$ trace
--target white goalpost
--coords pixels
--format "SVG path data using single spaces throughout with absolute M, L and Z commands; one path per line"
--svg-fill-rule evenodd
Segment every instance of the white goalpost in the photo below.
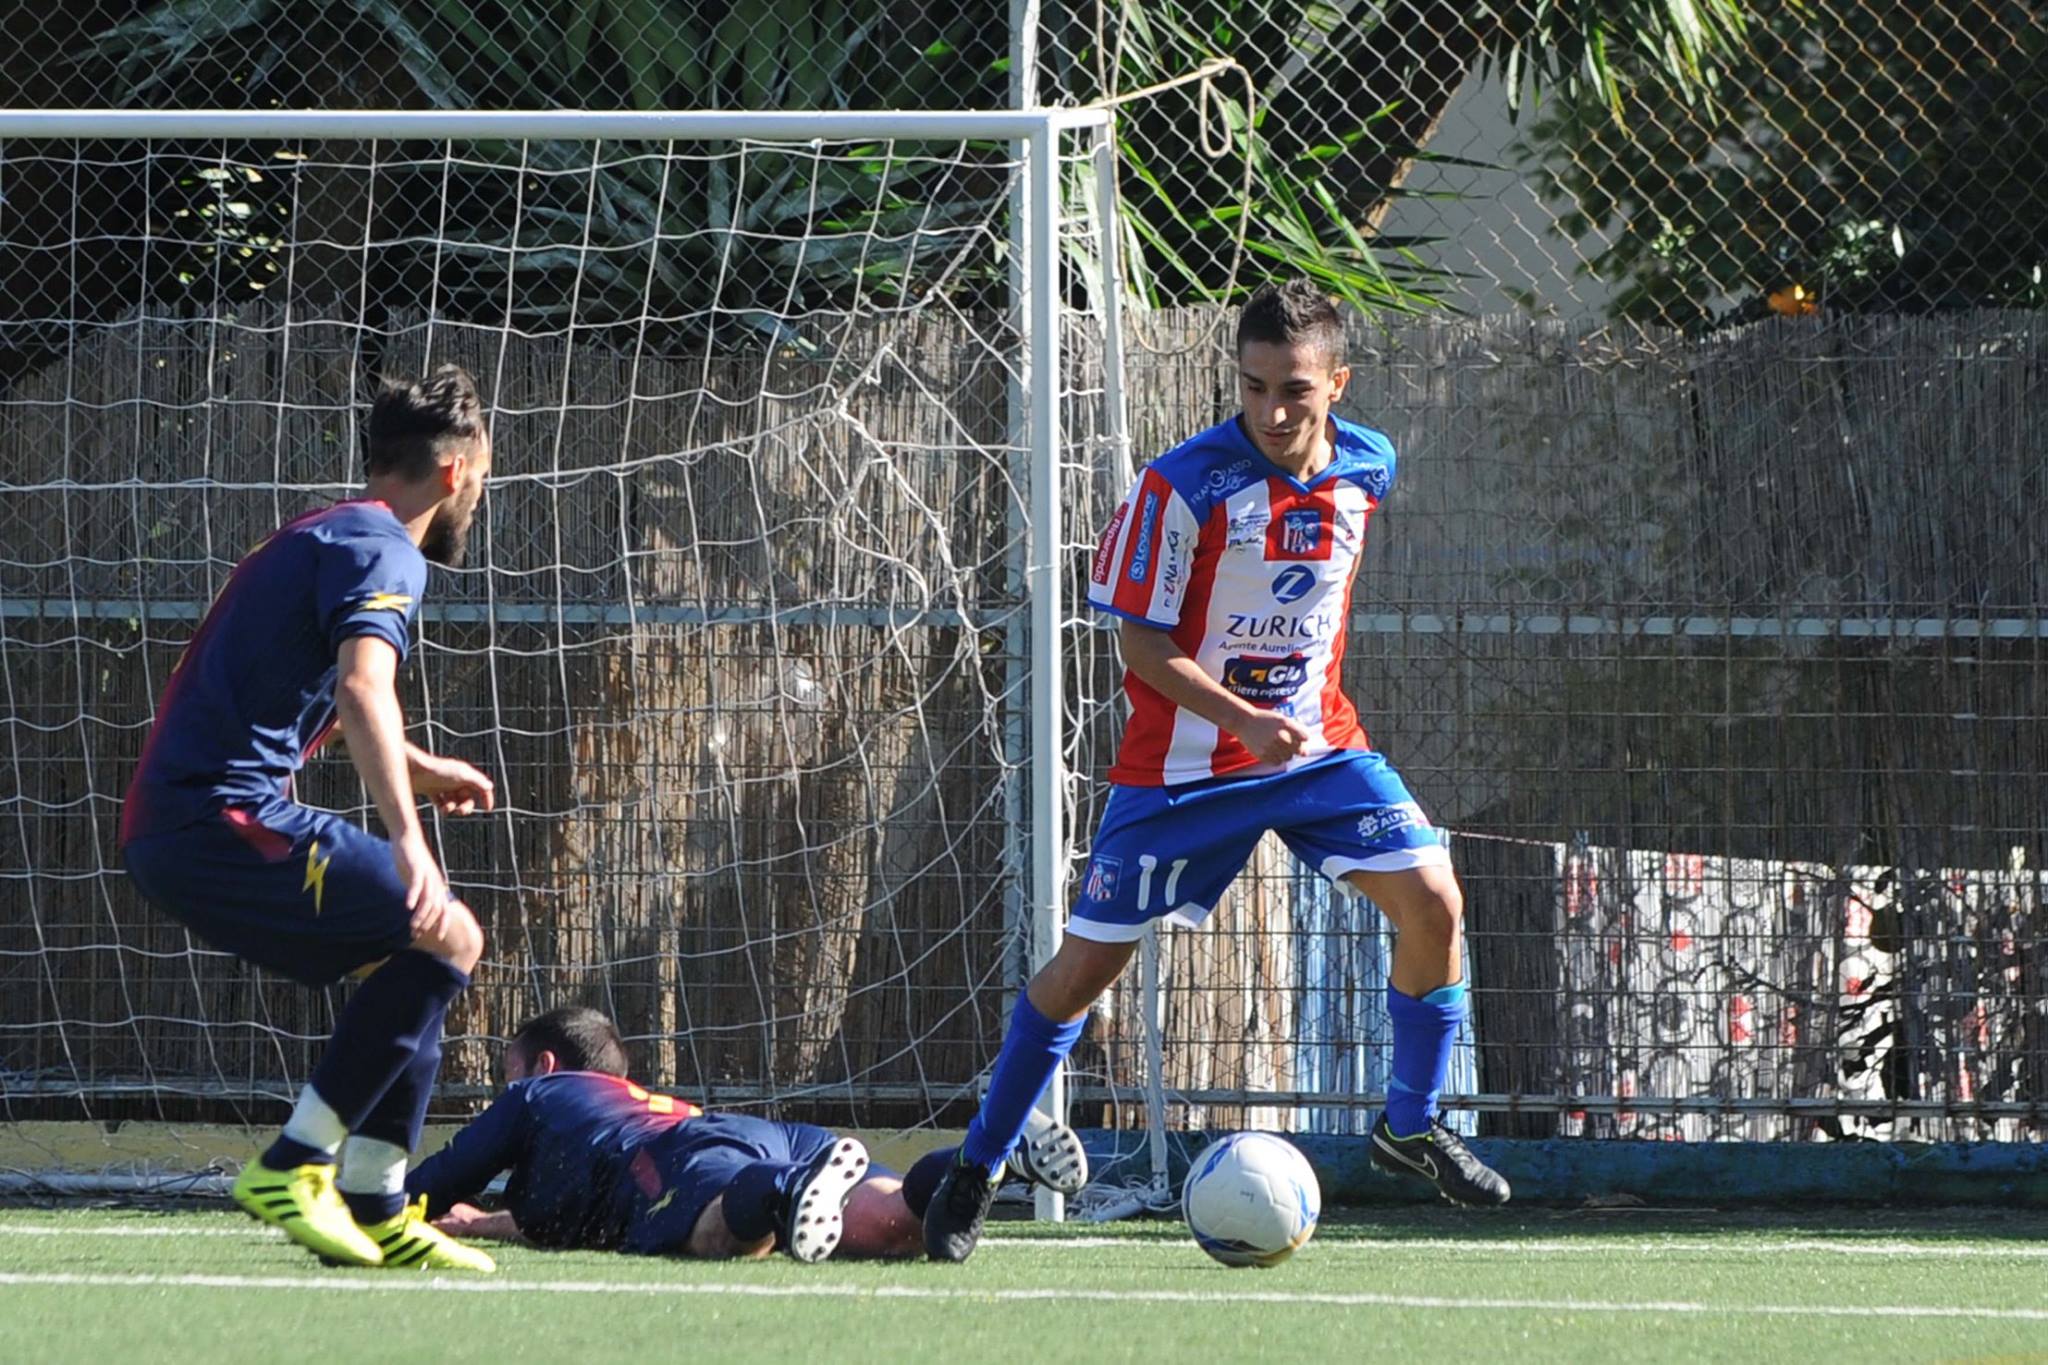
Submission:
M 212 1132 L 261 1128 L 305 1079 L 339 999 L 268 978 L 209 948 L 142 904 L 119 869 L 118 803 L 168 670 L 229 569 L 274 524 L 360 485 L 359 414 L 377 376 L 455 360 L 476 373 L 491 408 L 498 467 L 467 565 L 432 580 L 404 702 L 424 741 L 493 771 L 508 802 L 493 816 L 435 827 L 452 882 L 486 923 L 487 965 L 451 1020 L 442 1102 L 465 1105 L 491 1088 L 496 1043 L 533 1010 L 580 1000 L 619 1017 L 640 1079 L 726 1106 L 888 1129 L 964 1120 L 1025 972 L 1056 948 L 1075 842 L 1077 748 L 1109 698 L 1110 645 L 1077 604 L 1078 565 L 1127 473 L 1110 114 L 1101 110 L 933 113 L 28 111 L 0 111 L 0 244 L 30 254 L 65 304 L 0 324 L 0 898 L 0 1129 L 4 1189 L 139 1189 L 222 1156 Z M 159 1122 L 181 1137 L 157 1167 L 81 1142 L 39 1160 L 40 1124 Z M 298 797 L 369 818 L 347 764 L 316 759 Z

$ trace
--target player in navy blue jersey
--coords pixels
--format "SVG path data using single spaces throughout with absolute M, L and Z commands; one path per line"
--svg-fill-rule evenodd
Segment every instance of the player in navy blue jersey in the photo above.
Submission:
M 778 1247 L 800 1261 L 815 1262 L 833 1254 L 883 1257 L 916 1255 L 922 1248 L 921 1218 L 931 1193 L 956 1156 L 951 1148 L 925 1155 L 901 1178 L 871 1165 L 862 1143 L 816 1126 L 713 1112 L 629 1082 L 625 1049 L 611 1020 L 596 1010 L 567 1006 L 522 1024 L 505 1051 L 508 1090 L 407 1179 L 407 1190 L 445 1230 L 467 1236 L 528 1240 L 538 1245 L 713 1258 L 766 1256 Z M 1047 1122 L 1023 1144 L 1013 1173 L 1073 1193 L 1085 1178 L 1085 1160 L 1073 1130 Z M 495 1177 L 509 1171 L 503 1211 L 487 1214 L 472 1203 Z
M 443 1016 L 483 953 L 483 935 L 471 911 L 451 895 L 414 807 L 423 798 L 451 815 L 492 808 L 493 782 L 469 764 L 424 752 L 407 741 L 394 678 L 408 651 L 429 562 L 458 565 L 493 455 L 475 382 L 458 367 L 444 366 L 422 381 L 384 386 L 369 412 L 365 495 L 291 520 L 239 562 L 172 672 L 123 807 L 120 837 L 125 864 L 141 895 L 203 939 L 250 962 L 313 986 L 361 977 L 283 1133 L 237 1180 L 233 1196 L 244 1209 L 330 1261 L 367 1266 L 494 1269 L 490 1258 L 428 1225 L 402 1199 L 404 1172 L 439 1065 Z M 383 823 L 385 838 L 292 800 L 292 777 L 333 733 L 339 733 Z

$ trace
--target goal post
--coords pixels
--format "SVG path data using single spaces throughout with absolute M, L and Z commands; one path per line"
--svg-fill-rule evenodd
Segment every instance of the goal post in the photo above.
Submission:
M 451 1024 L 443 1096 L 462 1103 L 489 1090 L 495 1042 L 534 1009 L 581 1000 L 618 1014 L 644 1077 L 721 1104 L 886 1128 L 964 1120 L 1000 1038 L 1020 940 L 1033 966 L 1056 946 L 1072 858 L 1075 640 L 1091 650 L 1072 569 L 1125 470 L 1108 112 L 894 112 L 0 111 L 0 244 L 61 285 L 75 312 L 25 307 L 0 318 L 0 884 L 20 909 L 0 931 L 0 1127 L 60 1117 L 265 1125 L 308 1074 L 338 999 L 270 980 L 187 937 L 126 885 L 113 835 L 121 792 L 166 673 L 228 569 L 267 527 L 360 483 L 358 412 L 375 378 L 453 359 L 479 374 L 501 455 L 468 566 L 432 581 L 406 703 L 422 740 L 500 775 L 504 811 L 436 828 L 452 880 L 487 923 L 487 967 Z M 317 760 L 299 795 L 366 818 L 370 810 L 345 763 Z

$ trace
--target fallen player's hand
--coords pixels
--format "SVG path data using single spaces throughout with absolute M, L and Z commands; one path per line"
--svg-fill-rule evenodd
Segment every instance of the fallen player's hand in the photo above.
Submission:
M 439 1217 L 432 1220 L 432 1225 L 446 1234 L 459 1237 L 473 1235 L 477 1229 L 490 1219 L 490 1215 L 477 1206 L 466 1203 L 455 1203 Z
M 1307 729 L 1291 718 L 1277 712 L 1260 710 L 1240 722 L 1232 731 L 1259 760 L 1271 764 L 1285 764 L 1304 751 L 1311 738 Z
M 495 786 L 492 780 L 480 770 L 461 760 L 435 755 L 423 755 L 413 761 L 411 776 L 413 790 L 417 796 L 429 799 L 443 815 L 465 815 L 493 809 L 495 802 Z

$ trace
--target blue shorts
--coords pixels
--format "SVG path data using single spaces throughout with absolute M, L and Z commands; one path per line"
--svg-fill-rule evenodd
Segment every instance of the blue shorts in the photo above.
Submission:
M 642 1148 L 632 1163 L 631 1175 L 639 1187 L 622 1249 L 630 1253 L 651 1255 L 684 1254 L 702 1212 L 727 1188 L 742 1169 L 756 1162 L 809 1163 L 836 1144 L 839 1135 L 816 1125 L 779 1122 L 729 1113 L 711 1113 L 681 1124 Z
M 333 814 L 281 800 L 254 807 L 232 807 L 195 826 L 134 840 L 122 849 L 128 872 L 144 898 L 210 944 L 254 964 L 309 985 L 327 985 L 408 947 L 412 939 L 404 886 L 399 882 L 388 842 Z
M 1295 770 L 1266 776 L 1223 779 L 1174 787 L 1116 786 L 1107 802 L 1066 933 L 1098 942 L 1130 942 L 1142 936 L 1146 924 L 1159 917 L 1184 926 L 1197 925 L 1212 912 L 1265 833 L 1275 831 L 1298 857 L 1336 883 L 1352 871 L 1383 872 L 1450 864 L 1443 840 L 1392 767 L 1377 752 L 1350 749 Z

